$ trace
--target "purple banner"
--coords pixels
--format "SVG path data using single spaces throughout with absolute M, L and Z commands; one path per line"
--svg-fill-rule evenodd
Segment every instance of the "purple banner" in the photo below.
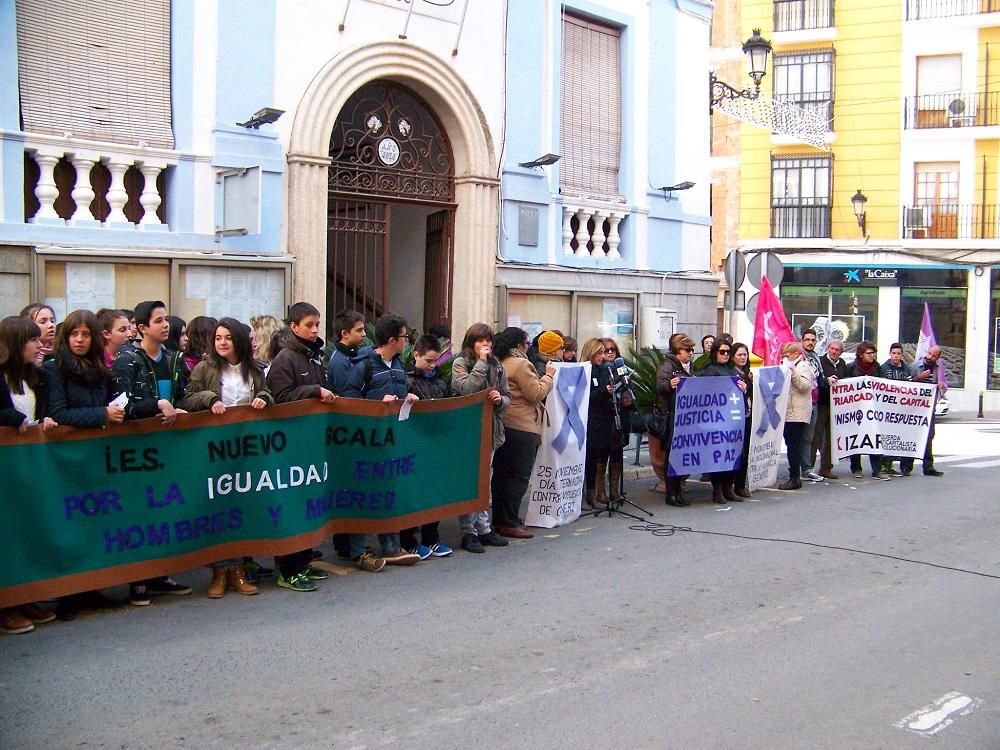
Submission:
M 682 379 L 677 390 L 674 415 L 674 430 L 669 452 L 668 473 L 673 476 L 729 471 L 739 468 L 744 437 L 745 411 L 743 394 L 737 385 L 738 377 L 710 376 Z

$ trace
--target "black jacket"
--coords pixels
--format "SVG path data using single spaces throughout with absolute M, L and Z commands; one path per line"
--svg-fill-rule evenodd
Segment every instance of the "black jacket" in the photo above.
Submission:
M 848 378 L 848 368 L 842 357 L 838 360 L 836 364 L 832 363 L 828 356 L 825 353 L 820 359 L 823 377 L 818 382 L 819 389 L 818 400 L 817 404 L 829 405 L 830 401 L 830 388 L 827 378 L 835 376 L 839 379 Z
M 0 372 L 0 426 L 19 427 L 28 416 L 15 409 L 6 377 Z M 48 406 L 49 390 L 46 373 L 40 370 L 37 382 L 33 389 L 35 394 L 36 404 L 36 419 L 40 420 L 46 415 Z
M 117 394 L 113 385 L 114 380 L 111 374 L 92 367 L 85 369 L 79 366 L 79 360 L 70 353 L 62 350 L 57 358 L 44 362 L 43 369 L 48 379 L 50 391 L 47 415 L 60 424 L 83 428 L 101 428 L 107 425 L 107 405 Z
M 113 365 L 113 370 L 116 380 L 115 387 L 119 393 L 123 392 L 127 394 L 129 401 L 125 408 L 125 419 L 128 420 L 152 417 L 159 413 L 158 402 L 160 397 L 153 361 L 141 346 L 133 348 L 122 347 Z M 167 359 L 172 385 L 170 402 L 174 405 L 179 405 L 184 396 L 188 375 L 188 371 L 182 360 L 182 354 L 161 349 Z
M 446 398 L 450 396 L 450 384 L 439 377 L 435 367 L 430 376 L 421 371 L 414 368 L 406 373 L 406 383 L 408 392 L 416 395 L 422 400 Z
M 267 386 L 276 403 L 283 403 L 319 397 L 321 388 L 327 387 L 327 373 L 322 359 L 323 339 L 318 339 L 313 342 L 307 342 L 288 331 L 281 334 L 280 350 L 272 362 L 266 377 Z
M 683 378 L 692 377 L 674 353 L 667 353 L 663 364 L 659 368 L 656 376 L 659 411 L 663 414 L 673 414 L 676 392 L 670 381 L 676 376 Z

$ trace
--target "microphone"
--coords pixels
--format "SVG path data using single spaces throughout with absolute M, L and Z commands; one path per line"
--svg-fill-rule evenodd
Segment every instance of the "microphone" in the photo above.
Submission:
M 616 380 L 623 380 L 627 381 L 630 373 L 629 369 L 625 364 L 623 357 L 617 357 L 611 365 L 612 374 Z

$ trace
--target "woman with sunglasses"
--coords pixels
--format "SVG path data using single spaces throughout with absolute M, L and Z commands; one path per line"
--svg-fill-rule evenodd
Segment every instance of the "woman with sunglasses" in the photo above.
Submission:
M 619 405 L 621 412 L 621 429 L 613 431 L 611 448 L 608 460 L 607 473 L 609 488 L 609 494 L 612 502 L 617 502 L 620 498 L 620 493 L 624 468 L 624 450 L 630 439 L 630 420 L 627 411 L 631 409 L 632 401 L 627 395 L 620 398 Z M 621 355 L 617 343 L 614 339 L 605 337 L 602 341 L 604 348 L 604 362 L 611 366 Z M 603 491 L 603 482 L 598 482 L 597 497 L 601 498 Z
M 748 466 L 753 392 L 753 376 L 749 361 L 750 352 L 746 344 L 738 342 L 732 344 L 731 358 L 737 374 L 746 387 L 744 391 L 745 409 L 744 439 L 742 450 L 740 468 L 736 471 L 735 484 L 735 494 L 741 498 L 750 498 L 751 494 L 747 485 Z
M 726 338 L 720 337 L 713 342 L 709 352 L 709 362 L 699 376 L 732 377 L 740 378 L 740 374 L 737 370 L 732 360 L 732 354 L 733 346 Z M 734 484 L 737 472 L 733 470 L 721 472 L 712 472 L 708 474 L 713 488 L 713 501 L 719 504 L 724 504 L 728 502 L 742 502 L 743 498 L 734 493 Z M 738 379 L 737 383 L 744 396 L 744 407 L 746 404 L 746 392 L 747 386 L 743 379 Z
M 669 351 L 657 372 L 657 384 L 658 408 L 661 414 L 666 417 L 669 428 L 668 433 L 663 441 L 665 453 L 665 467 L 669 467 L 669 454 L 673 431 L 672 418 L 674 411 L 677 387 L 684 378 L 692 377 L 690 369 L 694 346 L 694 341 L 684 333 L 674 333 L 669 340 Z M 665 503 L 677 507 L 684 507 L 690 505 L 683 494 L 683 481 L 687 476 L 670 476 L 667 468 L 666 491 Z

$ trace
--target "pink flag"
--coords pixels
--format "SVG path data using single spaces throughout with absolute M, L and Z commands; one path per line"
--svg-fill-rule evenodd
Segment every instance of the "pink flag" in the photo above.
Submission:
M 765 367 L 780 364 L 782 357 L 781 350 L 783 345 L 796 340 L 779 300 L 767 278 L 762 277 L 755 319 L 755 328 L 752 351 L 763 359 Z
M 915 357 L 915 361 L 918 363 L 922 362 L 928 351 L 933 346 L 937 346 L 936 339 L 933 328 L 928 303 L 925 301 L 923 314 Z M 947 389 L 947 376 L 943 361 L 939 358 L 937 365 L 936 379 L 938 383 L 943 383 Z

